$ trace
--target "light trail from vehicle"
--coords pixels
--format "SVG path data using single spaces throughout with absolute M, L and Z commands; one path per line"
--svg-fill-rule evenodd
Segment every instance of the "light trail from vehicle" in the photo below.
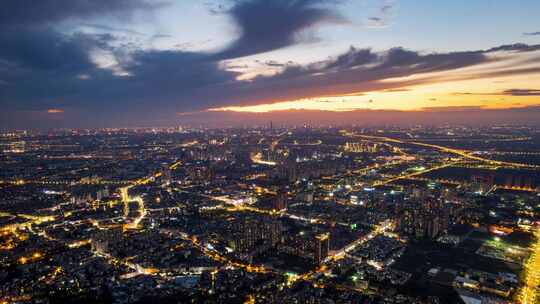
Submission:
M 538 290 L 540 287 L 540 230 L 536 230 L 535 234 L 536 241 L 532 248 L 532 252 L 527 262 L 524 266 L 525 271 L 525 275 L 524 284 L 518 292 L 518 296 L 517 298 L 520 304 L 533 304 L 538 303 Z

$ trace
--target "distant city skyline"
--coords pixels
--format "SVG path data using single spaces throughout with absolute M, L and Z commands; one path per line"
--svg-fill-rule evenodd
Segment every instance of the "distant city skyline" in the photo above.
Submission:
M 25 129 L 160 126 L 190 124 L 220 126 L 261 123 L 271 120 L 284 124 L 297 124 L 308 121 L 334 124 L 489 123 L 534 123 L 540 115 L 540 21 L 536 15 L 540 8 L 538 1 L 507 2 L 484 0 L 473 1 L 327 0 L 302 0 L 126 1 L 33 1 L 6 1 L 0 14 L 0 106 L 0 129 Z

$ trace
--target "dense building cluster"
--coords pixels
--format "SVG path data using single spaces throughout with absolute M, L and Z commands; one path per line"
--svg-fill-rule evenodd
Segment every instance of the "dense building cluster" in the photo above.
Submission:
M 71 302 L 129 303 L 166 302 L 223 303 L 528 303 L 537 298 L 540 246 L 537 229 L 540 211 L 540 166 L 531 155 L 540 153 L 540 133 L 534 129 L 445 127 L 437 128 L 310 128 L 193 129 L 183 127 L 155 129 L 64 130 L 47 133 L 13 132 L 0 135 L 0 303 L 56 303 Z M 508 141 L 514 141 L 513 150 L 527 152 L 521 157 L 508 149 Z M 524 144 L 522 133 L 527 131 L 529 140 Z M 488 143 L 476 141 L 478 137 L 489 139 Z

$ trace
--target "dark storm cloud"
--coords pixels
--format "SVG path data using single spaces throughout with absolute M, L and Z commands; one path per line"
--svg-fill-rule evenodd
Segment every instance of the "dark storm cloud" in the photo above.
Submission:
M 207 55 L 193 52 L 173 51 L 141 51 L 134 54 L 133 59 L 130 65 L 124 67 L 132 76 L 123 79 L 124 85 L 128 86 L 123 94 L 129 95 L 129 99 L 149 99 L 157 101 L 162 101 L 168 104 L 176 102 L 181 105 L 186 106 L 186 102 L 197 102 L 184 98 L 203 88 L 212 89 L 213 86 L 233 82 L 238 73 L 227 71 L 220 68 L 218 62 L 213 61 L 208 59 Z M 124 99 L 126 98 L 118 95 L 118 98 Z
M 343 18 L 332 8 L 327 5 L 334 5 L 340 1 L 308 0 L 238 0 L 233 7 L 226 11 L 230 16 L 237 27 L 239 32 L 239 38 L 216 56 L 221 59 L 236 58 L 271 51 L 298 43 L 298 35 L 301 31 L 325 22 L 344 22 Z
M 89 60 L 86 47 L 90 44 L 97 44 L 110 37 L 108 36 L 97 36 L 79 35 L 67 36 L 59 33 L 49 28 L 41 29 L 7 29 L 0 31 L 0 58 L 13 64 L 17 65 L 17 68 L 36 70 L 80 71 L 92 68 L 93 64 Z
M 202 53 L 174 50 L 142 50 L 137 47 L 120 45 L 115 34 L 69 34 L 58 32 L 52 23 L 72 17 L 83 17 L 112 11 L 120 13 L 147 6 L 146 1 L 68 1 L 63 11 L 56 11 L 47 16 L 39 16 L 38 9 L 45 15 L 54 7 L 54 1 L 36 1 L 26 16 L 15 3 L 6 5 L 16 15 L 24 15 L 20 20 L 6 15 L 4 7 L 0 15 L 0 25 L 9 25 L 0 32 L 0 103 L 5 111 L 47 112 L 47 109 L 62 109 L 62 118 L 77 124 L 89 112 L 88 125 L 98 120 L 111 121 L 129 115 L 129 119 L 152 120 L 179 112 L 196 111 L 234 105 L 251 105 L 306 98 L 339 95 L 360 95 L 364 92 L 376 90 L 391 91 L 403 90 L 408 86 L 434 81 L 430 79 L 405 80 L 384 82 L 390 78 L 405 77 L 424 73 L 445 71 L 472 66 L 490 61 L 489 52 L 527 52 L 539 50 L 540 46 L 519 44 L 503 46 L 483 51 L 426 54 L 401 48 L 393 48 L 384 52 L 376 52 L 368 48 L 351 48 L 342 54 L 326 60 L 305 65 L 290 62 L 284 63 L 264 61 L 280 72 L 271 76 L 259 76 L 249 81 L 237 81 L 239 74 L 225 69 L 221 59 L 250 55 L 277 49 L 294 44 L 298 33 L 322 22 L 342 20 L 328 5 L 336 2 L 317 0 L 236 1 L 233 7 L 224 11 L 229 13 L 241 31 L 240 37 L 225 50 L 215 53 Z M 105 52 L 115 60 L 110 67 L 100 67 L 91 59 L 94 51 Z M 503 73 L 538 73 L 538 68 L 522 69 L 516 67 Z M 506 94 L 520 94 L 526 96 L 537 94 L 537 90 L 517 90 Z M 76 117 L 70 116 L 77 111 L 82 114 Z
M 88 50 L 106 46 L 114 39 L 111 35 L 105 34 L 94 35 L 82 34 L 64 35 L 48 27 L 40 28 L 23 28 L 16 29 L 7 28 L 0 32 L 0 80 L 4 84 L 0 89 L 0 104 L 8 109 L 24 109 L 45 108 L 49 106 L 56 106 L 60 97 L 66 98 L 78 94 L 89 94 L 77 83 L 82 80 L 78 78 L 99 73 L 95 65 L 90 59 Z
M 151 9 L 160 6 L 162 4 L 151 4 L 142 0 L 91 0 L 71 0 L 67 1 L 49 0 L 17 0 L 15 1 L 3 1 L 0 13 L 0 27 L 14 26 L 43 25 L 59 22 L 72 17 L 89 17 L 104 14 L 125 14 L 137 9 Z
M 193 98 L 198 91 L 204 88 L 210 90 L 217 85 L 224 84 L 235 80 L 237 73 L 222 70 L 217 62 L 211 61 L 203 54 L 179 51 L 140 51 L 130 54 L 130 60 L 121 65 L 121 71 L 127 75 L 115 75 L 113 71 L 92 66 L 85 69 L 78 69 L 76 73 L 69 71 L 48 71 L 28 70 L 22 71 L 20 77 L 7 81 L 13 85 L 5 86 L 0 92 L 0 99 L 7 101 L 12 108 L 25 109 L 41 109 L 49 107 L 67 106 L 90 110 L 103 108 L 113 112 L 128 108 L 143 110 L 147 108 L 155 107 L 164 109 L 171 106 L 185 108 L 204 107 L 208 105 L 208 100 L 199 101 Z
M 67 34 L 57 31 L 61 22 L 70 19 L 81 19 L 106 16 L 126 18 L 134 11 L 143 9 L 147 12 L 163 5 L 162 1 L 151 3 L 141 0 L 120 0 L 116 1 L 102 0 L 72 0 L 68 1 L 46 0 L 35 1 L 29 0 L 19 0 L 15 1 L 3 1 L 0 14 L 0 82 L 3 86 L 0 90 L 0 104 L 5 105 L 9 108 L 22 109 L 35 108 L 38 104 L 40 108 L 46 107 L 47 102 L 55 104 L 63 103 L 63 99 L 68 100 L 73 96 L 91 95 L 87 88 L 95 89 L 97 85 L 91 83 L 102 79 L 115 80 L 112 74 L 98 69 L 89 57 L 92 50 L 99 49 L 111 51 L 110 43 L 116 38 L 110 34 Z M 102 30 L 111 30 L 111 28 L 102 26 Z M 92 79 L 81 84 L 82 79 Z
M 352 47 L 346 52 L 333 58 L 303 66 L 297 65 L 290 66 L 279 75 L 273 76 L 273 78 L 284 78 L 297 76 L 316 75 L 332 75 L 337 72 L 341 73 L 345 72 L 348 76 L 355 75 L 369 79 L 382 79 L 390 77 L 397 77 L 420 73 L 434 72 L 455 69 L 485 62 L 489 60 L 482 51 L 424 54 L 402 48 L 393 48 L 385 52 L 374 52 L 368 48 L 360 49 Z
M 426 55 L 413 51 L 400 48 L 393 48 L 388 51 L 385 63 L 380 66 L 382 68 L 386 68 L 390 67 L 397 68 L 403 68 L 407 70 L 412 69 L 416 73 L 423 73 L 456 69 L 481 63 L 485 62 L 489 60 L 486 56 L 484 52 L 476 51 L 426 54 Z
M 492 60 L 481 51 L 429 54 L 425 54 L 401 48 L 394 48 L 384 52 L 374 52 L 369 49 L 350 48 L 347 52 L 337 57 L 307 65 L 287 65 L 280 74 L 269 76 L 259 76 L 247 83 L 243 82 L 238 82 L 222 88 L 217 96 L 210 92 L 210 99 L 215 100 L 215 106 L 234 100 L 234 105 L 249 105 L 314 97 L 348 94 L 377 90 L 399 89 L 416 84 L 420 84 L 430 80 L 415 80 L 391 82 L 381 82 L 381 80 L 392 78 L 409 76 L 422 73 L 446 71 L 488 62 Z
M 327 60 L 306 65 L 286 64 L 280 73 L 272 76 L 260 76 L 248 82 L 236 80 L 237 73 L 224 70 L 211 54 L 177 51 L 138 51 L 129 55 L 130 59 L 120 64 L 121 68 L 130 76 L 117 76 L 111 71 L 98 68 L 81 59 L 72 62 L 86 62 L 81 68 L 38 72 L 36 67 L 20 75 L 19 79 L 1 79 L 13 85 L 2 86 L 1 97 L 20 108 L 32 109 L 63 106 L 57 101 L 66 101 L 70 105 L 89 109 L 107 106 L 112 112 L 128 107 L 135 109 L 160 108 L 166 111 L 193 111 L 231 105 L 249 105 L 313 97 L 360 93 L 373 90 L 395 90 L 422 83 L 427 80 L 413 80 L 388 83 L 380 81 L 388 78 L 409 76 L 421 73 L 446 71 L 491 61 L 484 51 L 426 54 L 395 47 L 385 52 L 374 52 L 369 49 L 352 48 L 343 54 Z M 85 38 L 84 43 L 107 43 L 102 40 Z M 78 74 L 86 75 L 82 80 Z M 78 41 L 72 48 L 77 49 Z
M 11 109 L 28 110 L 45 108 L 55 106 L 98 108 L 105 104 L 114 107 L 125 107 L 127 100 L 137 102 L 144 98 L 175 100 L 178 91 L 195 90 L 201 86 L 231 80 L 236 74 L 219 69 L 217 62 L 209 59 L 207 55 L 176 51 L 137 51 L 126 55 L 126 47 L 111 47 L 116 38 L 110 34 L 66 34 L 58 31 L 53 27 L 57 23 L 73 17 L 80 18 L 104 14 L 126 14 L 138 9 L 152 9 L 162 4 L 150 4 L 141 0 L 100 1 L 73 0 L 64 2 L 60 5 L 57 1 L 23 1 L 4 2 L 0 15 L 0 26 L 4 26 L 0 34 L 0 85 L 0 103 Z M 106 51 L 117 60 L 120 69 L 132 77 L 119 76 L 112 70 L 98 68 L 91 58 L 91 52 L 96 51 Z M 88 23 L 83 24 L 107 31 L 119 31 L 119 29 Z M 131 29 L 122 31 L 132 33 Z

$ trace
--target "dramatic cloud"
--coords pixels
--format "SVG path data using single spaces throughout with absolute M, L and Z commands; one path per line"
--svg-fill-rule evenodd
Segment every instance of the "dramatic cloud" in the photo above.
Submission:
M 107 14 L 126 14 L 138 9 L 151 9 L 159 6 L 163 4 L 151 4 L 142 0 L 94 0 L 90 1 L 86 0 L 73 0 L 60 2 L 56 0 L 42 0 L 38 1 L 30 0 L 19 0 L 15 1 L 6 1 L 2 2 L 2 8 L 0 11 L 0 27 L 5 28 L 9 26 L 49 25 L 70 18 L 81 18 Z
M 352 68 L 370 63 L 376 61 L 378 56 L 371 51 L 371 49 L 356 49 L 355 47 L 351 47 L 348 52 L 338 56 L 334 59 L 327 60 L 329 61 L 323 66 L 327 69 L 338 68 Z
M 33 58 L 29 59 L 21 55 L 11 54 L 11 62 L 19 62 L 26 67 L 11 78 L 1 79 L 12 85 L 2 86 L 0 96 L 5 102 L 9 101 L 12 107 L 33 109 L 47 107 L 65 107 L 64 100 L 73 106 L 95 108 L 105 105 L 113 112 L 128 107 L 132 109 L 161 108 L 167 111 L 193 111 L 235 105 L 253 105 L 306 98 L 335 95 L 356 94 L 372 91 L 397 91 L 409 86 L 434 81 L 430 78 L 393 81 L 387 80 L 417 75 L 447 71 L 488 63 L 493 60 L 487 55 L 492 51 L 480 51 L 426 54 L 400 48 L 394 48 L 384 52 L 374 52 L 369 49 L 350 48 L 346 53 L 327 60 L 306 65 L 290 63 L 280 67 L 283 71 L 271 76 L 259 76 L 249 81 L 236 80 L 240 73 L 224 70 L 211 54 L 176 51 L 137 51 L 129 54 L 129 60 L 118 59 L 120 67 L 128 76 L 117 76 L 113 71 L 96 67 L 79 51 L 82 45 L 97 45 L 105 43 L 100 37 L 72 37 L 66 40 L 66 60 L 50 71 L 46 69 L 54 66 L 56 52 L 42 52 L 49 55 L 42 59 Z M 504 73 L 513 72 L 505 69 Z
M 25 29 L 14 30 L 6 29 L 0 31 L 0 59 L 15 65 L 19 68 L 42 70 L 61 70 L 80 71 L 92 68 L 93 66 L 89 59 L 86 47 L 90 44 L 98 43 L 97 37 L 93 37 L 80 35 L 70 36 L 66 36 L 48 28 L 27 30 Z
M 540 67 L 533 64 L 540 49 L 540 45 L 513 44 L 483 50 L 441 53 L 426 53 L 398 47 L 382 51 L 365 48 L 351 47 L 343 53 L 325 60 L 306 64 L 262 59 L 257 66 L 272 69 L 273 73 L 261 73 L 249 78 L 237 71 L 232 71 L 233 67 L 241 67 L 242 61 L 237 58 L 275 50 L 298 43 L 298 34 L 322 23 L 345 21 L 334 9 L 337 1 L 309 0 L 237 0 L 231 8 L 220 8 L 219 14 L 228 14 L 238 27 L 239 36 L 228 48 L 213 53 L 150 49 L 124 43 L 116 34 L 139 34 L 127 27 L 119 28 L 98 23 L 87 17 L 105 14 L 128 14 L 134 10 L 157 7 L 144 1 L 68 1 L 59 8 L 54 0 L 39 1 L 11 1 L 6 3 L 0 13 L 0 103 L 5 113 L 52 113 L 49 109 L 62 109 L 66 115 L 54 115 L 79 124 L 87 117 L 89 124 L 98 121 L 121 121 L 122 116 L 139 122 L 165 120 L 178 112 L 193 112 L 232 106 L 248 106 L 304 99 L 337 96 L 361 96 L 370 92 L 406 92 L 414 86 L 439 82 L 487 77 L 540 73 Z M 109 33 L 93 34 L 72 31 L 62 32 L 57 24 L 71 18 L 81 19 L 75 23 Z M 539 96 L 539 89 L 510 89 L 497 94 L 517 96 Z M 522 63 L 509 62 L 503 69 L 491 68 L 490 64 L 514 58 L 519 56 L 527 57 Z M 439 74 L 478 66 L 485 67 L 475 72 Z M 383 7 L 381 13 L 391 9 Z
M 110 111 L 117 112 L 126 108 L 143 110 L 149 107 L 170 107 L 191 108 L 208 106 L 208 100 L 204 99 L 199 103 L 196 97 L 204 88 L 212 90 L 215 86 L 235 81 L 237 73 L 226 71 L 220 68 L 219 63 L 208 60 L 207 56 L 203 54 L 178 51 L 139 51 L 131 54 L 129 59 L 122 63 L 120 67 L 126 76 L 116 75 L 114 70 L 100 68 L 90 64 L 88 59 L 79 62 L 85 62 L 86 68 L 69 69 L 41 70 L 37 68 L 21 70 L 15 77 L 6 79 L 9 84 L 0 91 L 0 98 L 13 108 L 37 110 L 51 106 L 72 106 L 85 109 L 97 109 L 105 107 Z M 44 62 L 49 62 L 52 58 L 47 58 Z
M 234 100 L 236 105 L 250 105 L 305 98 L 358 93 L 379 90 L 397 89 L 427 81 L 425 80 L 415 80 L 392 82 L 382 82 L 388 79 L 428 73 L 446 71 L 488 62 L 491 60 L 481 51 L 432 54 L 424 54 L 400 48 L 394 48 L 384 52 L 374 52 L 369 49 L 359 49 L 352 47 L 344 54 L 327 60 L 306 65 L 287 65 L 280 74 L 269 76 L 260 76 L 247 83 L 237 83 L 220 91 L 219 96 L 212 96 L 217 105 L 220 99 L 226 101 Z
M 301 31 L 312 27 L 318 24 L 328 22 L 344 22 L 343 18 L 333 9 L 325 6 L 325 4 L 335 4 L 339 1 L 307 0 L 238 0 L 234 6 L 227 13 L 231 16 L 239 31 L 239 38 L 216 56 L 221 59 L 236 58 L 271 51 L 298 43 L 298 35 Z
M 0 12 L 0 65 L 0 82 L 3 86 L 0 90 L 0 103 L 10 109 L 41 109 L 60 104 L 74 102 L 75 107 L 81 95 L 92 96 L 91 91 L 99 87 L 99 80 L 116 80 L 112 71 L 103 71 L 93 58 L 93 52 L 112 51 L 111 42 L 117 39 L 110 34 L 88 34 L 80 33 L 68 34 L 59 30 L 59 24 L 65 21 L 83 19 L 91 17 L 108 17 L 121 18 L 129 17 L 131 13 L 137 10 L 150 11 L 164 4 L 156 2 L 151 4 L 142 0 L 121 0 L 117 1 L 101 0 L 92 1 L 76 0 L 59 2 L 54 0 L 33 1 L 27 0 L 5 1 Z M 101 30 L 111 30 L 112 27 L 102 26 Z M 73 102 L 70 97 L 79 97 Z

